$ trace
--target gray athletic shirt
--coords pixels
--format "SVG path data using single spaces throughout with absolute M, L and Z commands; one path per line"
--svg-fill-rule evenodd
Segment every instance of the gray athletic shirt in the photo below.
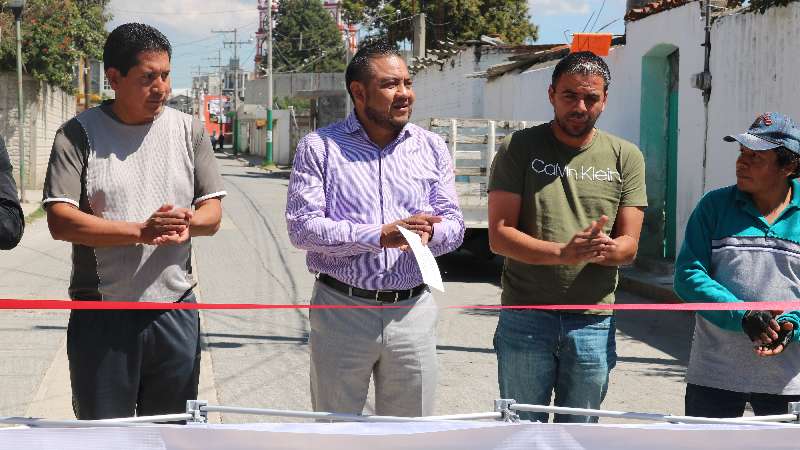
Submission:
M 201 122 L 168 106 L 150 123 L 142 125 L 126 125 L 112 113 L 111 101 L 100 106 L 87 110 L 64 124 L 56 135 L 48 167 L 43 196 L 44 205 L 60 202 L 70 203 L 84 212 L 109 220 L 143 222 L 163 204 L 171 204 L 175 207 L 189 208 L 201 200 L 224 197 L 223 184 L 210 143 Z M 190 264 L 191 243 L 187 242 L 180 245 L 151 246 L 137 245 L 95 248 L 73 243 L 73 267 L 69 290 L 71 299 L 99 300 L 175 302 L 194 286 Z

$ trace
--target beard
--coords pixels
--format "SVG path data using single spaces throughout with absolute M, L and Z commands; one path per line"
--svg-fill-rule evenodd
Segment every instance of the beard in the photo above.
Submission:
M 410 105 L 408 115 L 404 118 L 398 118 L 391 116 L 388 111 L 384 112 L 378 110 L 367 105 L 365 107 L 365 114 L 368 120 L 383 128 L 391 130 L 395 132 L 400 132 L 410 119 L 412 111 Z
M 586 137 L 590 133 L 591 133 L 599 116 L 592 117 L 590 114 L 577 114 L 571 113 L 564 116 L 555 115 L 555 119 L 560 129 L 569 136 L 576 138 Z M 566 119 L 573 118 L 582 118 L 584 117 L 588 118 L 580 128 L 576 128 L 568 123 Z

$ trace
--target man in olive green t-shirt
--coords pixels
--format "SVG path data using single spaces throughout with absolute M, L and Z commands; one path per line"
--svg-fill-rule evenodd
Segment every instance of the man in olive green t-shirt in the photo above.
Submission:
M 647 204 L 643 156 L 635 145 L 593 127 L 606 104 L 610 73 L 605 61 L 590 52 L 580 52 L 568 55 L 555 66 L 548 97 L 554 108 L 554 121 L 520 131 L 506 138 L 493 163 L 489 185 L 489 234 L 492 251 L 506 257 L 502 278 L 502 305 L 509 306 L 548 304 L 613 304 L 617 278 L 617 266 L 631 263 L 636 256 L 644 209 Z M 498 374 L 501 396 L 521 403 L 547 405 L 555 389 L 555 406 L 599 408 L 607 390 L 609 371 L 616 363 L 614 318 L 607 310 L 549 311 L 530 309 L 505 309 L 501 311 L 494 341 L 498 362 Z M 556 414 L 555 422 L 597 422 L 595 417 Z M 544 413 L 522 413 L 521 418 L 546 422 L 549 416 Z

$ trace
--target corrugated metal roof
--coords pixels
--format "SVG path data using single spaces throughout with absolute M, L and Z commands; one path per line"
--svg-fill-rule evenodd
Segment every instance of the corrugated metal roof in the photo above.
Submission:
M 537 51 L 517 54 L 508 58 L 508 62 L 495 65 L 490 67 L 484 72 L 474 74 L 473 77 L 494 78 L 498 77 L 513 71 L 523 71 L 535 65 L 542 63 L 561 59 L 570 53 L 570 46 L 565 44 L 558 44 L 546 50 Z M 625 36 L 617 36 L 612 39 L 612 46 L 619 46 L 625 44 Z
M 633 8 L 626 13 L 624 17 L 624 21 L 635 21 L 663 11 L 681 6 L 696 0 L 662 0 L 649 3 L 639 8 Z
M 533 54 L 537 54 L 557 48 L 563 47 L 563 44 L 509 45 L 492 46 L 480 41 L 466 41 L 459 46 L 448 49 L 432 49 L 427 52 L 432 56 L 428 56 L 421 58 L 413 58 L 410 62 L 409 69 L 413 74 L 424 68 L 433 64 L 443 65 L 452 57 L 470 49 L 475 49 L 480 53 L 496 52 L 502 54 L 509 54 L 508 61 L 516 61 L 520 58 L 525 58 Z

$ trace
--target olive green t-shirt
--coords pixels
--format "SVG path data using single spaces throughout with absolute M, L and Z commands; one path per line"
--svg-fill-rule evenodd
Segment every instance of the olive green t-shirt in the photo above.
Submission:
M 492 164 L 489 189 L 521 194 L 522 200 L 517 229 L 538 239 L 564 244 L 602 215 L 608 216 L 609 220 L 603 231 L 610 235 L 619 209 L 624 206 L 643 207 L 647 205 L 643 156 L 634 144 L 598 130 L 590 143 L 582 148 L 571 148 L 557 141 L 548 123 L 518 131 L 506 137 Z M 588 263 L 576 265 L 533 265 L 506 258 L 502 279 L 502 305 L 566 304 L 602 304 L 613 303 L 617 279 L 617 268 Z M 602 310 L 591 310 L 586 313 L 610 314 Z

